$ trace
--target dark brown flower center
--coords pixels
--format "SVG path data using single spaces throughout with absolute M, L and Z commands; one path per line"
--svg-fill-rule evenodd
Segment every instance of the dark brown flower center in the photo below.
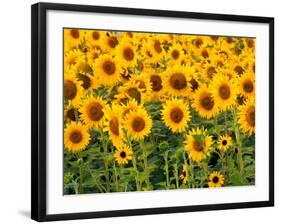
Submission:
M 186 171 L 183 171 L 182 173 L 183 177 L 186 177 Z
M 126 80 L 130 80 L 131 76 L 127 71 L 127 70 L 124 69 L 121 73 L 122 78 L 124 78 Z
M 124 60 L 130 61 L 134 59 L 134 51 L 129 47 L 128 47 L 124 49 L 123 52 L 123 57 L 126 59 Z
M 197 81 L 193 78 L 188 82 L 192 85 L 191 86 L 192 91 L 196 91 L 194 90 L 198 89 L 199 85 Z
M 175 107 L 177 108 L 173 108 L 170 113 L 170 117 L 173 122 L 178 123 L 181 121 L 184 115 L 183 111 L 179 108 Z
M 250 93 L 254 90 L 254 86 L 251 80 L 246 80 L 243 84 L 243 90 L 248 93 Z
M 154 43 L 153 47 L 154 45 L 154 49 L 157 53 L 161 53 L 162 51 L 161 45 L 160 41 L 156 40 L 155 39 Z
M 76 121 L 75 111 L 76 110 L 72 108 L 70 109 L 66 112 L 67 119 L 68 118 L 73 121 Z
M 193 143 L 193 147 L 195 151 L 200 152 L 204 150 L 204 148 L 202 142 L 197 141 L 199 140 L 194 140 Z
M 133 130 L 137 132 L 141 132 L 145 127 L 145 122 L 143 118 L 141 117 L 136 117 L 133 119 L 132 126 Z
M 196 38 L 198 39 L 195 39 L 194 43 L 197 48 L 198 48 L 203 44 L 203 40 L 200 38 Z
M 129 96 L 133 98 L 139 103 L 141 102 L 141 93 L 137 90 L 139 89 L 133 88 L 129 88 L 128 91 L 127 90 Z
M 220 86 L 219 91 L 220 97 L 225 100 L 229 98 L 230 96 L 231 91 L 229 86 L 225 84 L 224 84 Z
M 173 50 L 171 54 L 173 59 L 176 60 L 179 58 L 180 54 L 178 50 Z
M 76 84 L 69 80 L 65 80 L 67 81 L 64 81 L 64 99 L 66 100 L 70 100 L 74 99 L 77 93 L 77 89 Z
M 248 109 L 246 116 L 246 119 L 249 125 L 253 127 L 255 127 L 255 108 L 256 107 L 252 106 Z
M 120 153 L 120 157 L 124 159 L 125 157 L 126 159 L 126 152 L 125 151 L 121 151 Z
M 206 110 L 212 110 L 214 106 L 214 101 L 211 95 L 212 94 L 207 93 L 205 94 L 201 97 L 200 102 L 201 106 Z
M 70 141 L 74 143 L 78 143 L 81 142 L 82 138 L 82 136 L 81 132 L 77 130 L 78 131 L 73 131 L 70 135 Z
M 202 57 L 205 58 L 209 57 L 209 54 L 207 50 L 206 49 L 202 49 L 204 50 L 201 52 Z
M 216 176 L 214 176 L 212 180 L 214 182 L 212 183 L 216 183 L 215 184 L 219 182 L 219 178 Z
M 119 123 L 117 118 L 114 118 L 110 120 L 109 125 L 111 132 L 117 136 L 119 136 Z
M 243 105 L 245 101 L 246 100 L 244 96 L 240 95 L 238 96 L 237 97 L 237 101 L 239 105 Z
M 211 80 L 216 73 L 217 73 L 215 67 L 212 67 L 212 66 L 208 68 L 207 71 L 207 75 Z
M 181 73 L 176 73 L 172 74 L 169 81 L 170 81 L 170 85 L 175 89 L 179 90 L 183 89 L 187 87 L 187 81 L 185 75 Z
M 253 39 L 249 39 L 247 42 L 247 46 L 250 48 L 253 48 L 254 46 L 254 40 Z
M 100 33 L 96 31 L 92 32 L 92 38 L 95 40 L 99 40 L 100 38 Z
M 234 71 L 238 73 L 240 75 L 244 73 L 244 70 L 241 66 L 237 65 L 236 67 L 235 65 Z
M 119 43 L 117 39 L 118 38 L 111 36 L 113 37 L 109 37 L 108 40 L 108 44 L 111 48 L 115 48 L 118 44 Z
M 103 108 L 99 103 L 93 102 L 93 103 L 89 105 L 88 110 L 88 115 L 91 120 L 95 121 L 99 121 L 104 115 Z
M 75 39 L 78 39 L 80 35 L 79 34 L 79 30 L 75 29 L 72 29 L 70 32 L 71 36 Z
M 91 79 L 86 75 L 82 74 L 78 73 L 80 74 L 77 74 L 77 77 L 79 81 L 82 81 L 82 86 L 84 89 L 88 89 L 91 85 Z
M 223 140 L 222 143 L 222 145 L 226 146 L 227 144 L 227 140 Z
M 156 75 L 152 75 L 150 78 L 150 81 L 152 85 L 152 90 L 156 92 L 160 91 L 163 87 L 162 84 L 162 80 L 160 76 Z
M 106 74 L 111 75 L 113 75 L 115 73 L 116 69 L 116 68 L 115 64 L 111 61 L 108 61 L 104 62 L 103 66 L 103 70 Z

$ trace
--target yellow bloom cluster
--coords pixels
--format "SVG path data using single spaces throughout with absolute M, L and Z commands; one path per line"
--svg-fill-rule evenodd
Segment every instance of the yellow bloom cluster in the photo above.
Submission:
M 232 144 L 232 138 L 226 133 L 218 138 L 216 143 L 212 136 L 216 133 L 209 133 L 203 123 L 215 120 L 219 114 L 230 112 L 233 116 L 233 122 L 237 123 L 241 132 L 248 135 L 254 134 L 255 130 L 255 38 L 183 35 L 128 32 L 121 32 L 75 29 L 64 29 L 64 123 L 65 127 L 64 142 L 66 150 L 77 153 L 83 150 L 94 141 L 90 135 L 93 130 L 107 135 L 115 148 L 114 157 L 119 164 L 126 164 L 132 159 L 133 151 L 132 141 L 141 142 L 153 134 L 154 119 L 159 119 L 174 134 L 181 134 L 185 136 L 183 144 L 189 159 L 198 162 L 204 160 L 210 153 L 211 147 L 215 144 L 222 152 L 226 152 Z M 222 175 L 213 172 L 210 176 L 209 186 L 220 186 L 224 183 Z M 159 117 L 152 116 L 146 105 L 150 102 L 157 102 L 161 104 L 161 109 L 158 113 Z M 180 178 L 186 184 L 188 176 L 187 166 L 183 164 Z M 194 118 L 203 120 L 200 126 L 194 126 Z

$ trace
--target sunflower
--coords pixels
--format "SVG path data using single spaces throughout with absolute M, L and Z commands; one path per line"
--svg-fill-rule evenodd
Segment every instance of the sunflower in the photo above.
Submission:
M 188 152 L 189 158 L 197 162 L 199 162 L 206 158 L 207 155 L 209 155 L 210 147 L 212 146 L 213 142 L 212 137 L 206 134 L 206 130 L 202 130 L 199 128 L 195 129 L 193 128 L 188 134 L 186 140 L 184 141 L 185 145 L 185 150 Z
M 166 101 L 161 112 L 162 114 L 162 119 L 167 127 L 169 127 L 172 131 L 173 132 L 177 133 L 178 132 L 184 132 L 187 127 L 189 122 L 191 118 L 188 104 L 183 101 L 182 99 L 177 99 L 173 98 L 170 100 Z
M 137 59 L 138 55 L 137 54 L 136 47 L 132 44 L 130 39 L 128 38 L 123 38 L 121 42 L 116 48 L 116 58 L 117 56 L 119 60 L 123 67 L 127 68 L 128 67 L 133 67 L 137 65 Z
M 155 36 L 151 37 L 150 37 L 144 45 L 144 48 L 146 52 L 146 55 L 149 55 L 151 60 L 154 62 L 158 62 L 159 61 L 163 58 L 165 51 L 162 45 L 161 41 L 162 41 L 159 37 Z
M 148 70 L 148 71 L 143 74 L 143 76 L 148 77 L 148 79 L 150 83 L 151 87 L 151 91 L 150 98 L 153 99 L 159 99 L 160 97 L 164 92 L 164 87 L 163 76 L 162 74 L 151 69 Z
M 189 96 L 191 92 L 191 89 L 189 81 L 191 80 L 192 75 L 194 72 L 193 68 L 185 66 L 179 65 L 181 64 L 177 64 L 172 67 L 167 69 L 165 73 L 164 84 L 166 90 L 170 95 L 175 96 Z
M 115 151 L 114 156 L 116 161 L 117 161 L 119 165 L 125 164 L 129 163 L 127 162 L 132 159 L 132 155 L 133 153 L 131 148 L 127 146 L 124 145 L 120 147 Z
M 122 127 L 121 118 L 122 120 L 122 114 L 120 108 L 120 106 L 115 105 L 117 104 L 112 104 L 111 109 L 108 105 L 104 110 L 105 116 L 105 126 L 104 131 L 108 132 L 110 138 L 112 142 L 115 147 L 120 147 L 123 143 L 124 133 Z
M 77 120 L 79 119 L 79 115 L 78 110 L 69 103 L 65 106 L 64 113 L 64 122 L 78 121 Z
M 83 100 L 81 107 L 80 106 L 79 111 L 81 114 L 81 118 L 83 122 L 87 127 L 92 128 L 101 128 L 104 120 L 104 114 L 103 109 L 105 108 L 106 104 L 106 102 L 99 97 L 98 97 L 91 96 Z
M 222 135 L 224 136 L 220 136 L 218 142 L 218 147 L 221 151 L 226 152 L 228 148 L 232 145 L 232 139 L 231 137 L 227 135 Z
M 194 94 L 194 99 L 192 105 L 194 109 L 198 112 L 200 116 L 207 119 L 211 119 L 214 115 L 215 116 L 218 110 L 216 102 L 211 93 L 205 85 L 201 85 L 196 91 Z
M 115 50 L 119 43 L 117 36 L 113 35 L 105 34 L 107 35 L 103 35 L 101 42 L 102 42 L 101 44 L 102 50 L 108 53 L 113 52 L 111 51 Z
M 216 171 L 212 172 L 209 176 L 209 180 L 208 185 L 210 188 L 218 187 L 221 187 L 224 183 L 224 178 L 222 174 L 219 173 L 221 172 L 217 172 Z
M 82 83 L 76 78 L 74 76 L 70 71 L 67 71 L 64 76 L 64 101 L 67 102 L 72 102 L 70 103 L 74 106 L 78 106 L 80 102 L 81 96 L 82 98 L 83 92 Z
M 180 178 L 181 182 L 184 184 L 186 184 L 188 180 L 188 174 L 186 165 L 183 165 L 182 168 L 182 172 L 179 178 Z
M 255 92 L 255 86 L 254 73 L 249 71 L 244 74 L 238 79 L 238 85 L 239 93 L 245 97 L 247 98 L 252 97 L 254 96 Z
M 173 45 L 169 48 L 169 49 L 166 55 L 170 59 L 168 63 L 171 66 L 175 64 L 176 63 L 181 63 L 184 57 L 184 52 L 181 45 L 178 43 Z
M 238 122 L 244 134 L 245 133 L 250 135 L 253 134 L 255 131 L 255 105 L 254 98 L 249 98 L 243 105 L 239 106 L 238 111 L 239 109 L 238 116 Z
M 93 65 L 94 76 L 95 76 L 99 85 L 111 86 L 116 84 L 120 79 L 120 75 L 121 71 L 120 67 L 116 59 L 108 55 L 102 55 L 97 59 Z
M 84 31 L 77 29 L 64 29 L 64 38 L 65 50 L 70 50 L 70 49 L 75 47 L 78 48 L 80 44 L 84 37 Z
M 152 120 L 150 116 L 148 115 L 147 111 L 143 108 L 138 108 L 138 110 L 134 111 L 130 111 L 126 117 L 125 124 L 125 126 L 128 132 L 128 134 L 130 134 L 132 138 L 136 140 L 140 140 L 144 139 L 144 137 L 150 134 L 152 126 Z
M 64 130 L 64 143 L 65 149 L 71 152 L 76 153 L 80 152 L 85 149 L 85 148 L 89 143 L 90 139 L 90 135 L 87 130 L 81 123 L 71 122 L 72 123 L 68 124 Z
M 145 100 L 150 98 L 152 91 L 152 85 L 148 76 L 146 75 L 140 74 L 138 75 L 133 75 L 131 78 L 132 82 L 134 82 L 138 84 L 138 88 L 141 90 L 143 99 Z
M 217 74 L 217 70 L 218 68 L 214 62 L 210 61 L 211 62 L 206 63 L 202 66 L 201 71 L 203 73 L 204 81 L 208 82 L 212 80 L 215 75 Z
M 93 65 L 98 58 L 102 55 L 102 53 L 101 49 L 95 48 L 91 48 L 87 50 L 86 54 L 88 62 L 89 65 Z
M 90 49 L 96 48 L 97 49 L 101 49 L 101 48 L 103 37 L 106 34 L 102 31 L 94 30 L 89 30 L 85 31 L 85 36 Z
M 79 60 L 83 59 L 84 57 L 84 53 L 79 50 L 75 50 L 77 49 L 69 51 L 65 54 L 64 59 L 64 69 L 72 69 L 70 68 L 75 67 Z
M 129 100 L 134 99 L 139 103 L 140 103 L 144 100 L 142 98 L 144 90 L 140 88 L 140 82 L 138 82 L 132 79 L 123 85 L 118 88 L 118 93 L 115 97 L 119 102 L 124 104 L 125 103 Z
M 77 72 L 76 77 L 81 83 L 81 87 L 82 86 L 84 90 L 88 90 L 90 91 L 95 88 L 96 88 L 96 81 L 92 75 L 83 73 L 78 73 Z
M 236 99 L 236 92 L 237 92 L 236 88 L 235 83 L 226 76 L 224 75 L 216 75 L 213 79 L 210 85 L 211 92 L 219 108 L 223 111 L 224 111 L 231 108 L 235 103 Z
M 132 99 L 123 104 L 122 102 L 120 107 L 122 115 L 122 119 L 125 119 L 127 114 L 131 112 L 132 111 L 136 111 L 139 107 L 143 107 L 139 105 L 138 105 L 137 101 L 134 99 Z

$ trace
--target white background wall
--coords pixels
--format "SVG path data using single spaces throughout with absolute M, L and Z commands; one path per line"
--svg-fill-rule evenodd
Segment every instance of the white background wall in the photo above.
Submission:
M 0 223 L 35 223 L 29 218 L 30 214 L 30 5 L 36 1 L 13 0 L 1 2 L 0 11 L 0 130 Z M 280 138 L 280 119 L 281 109 L 280 105 L 281 89 L 278 84 L 281 80 L 279 76 L 280 70 L 280 34 L 280 7 L 277 0 L 260 1 L 240 0 L 231 1 L 221 0 L 173 0 L 169 1 L 157 0 L 97 0 L 93 1 L 87 0 L 60 0 L 60 2 L 69 3 L 116 6 L 176 10 L 217 13 L 250 15 L 275 17 L 275 60 L 276 64 L 275 71 L 275 115 L 275 149 L 276 173 L 275 177 L 276 183 L 276 208 L 265 208 L 232 210 L 175 214 L 113 218 L 64 222 L 59 223 L 120 223 L 124 224 L 135 223 L 176 223 L 180 222 L 187 223 L 233 223 L 266 223 L 270 221 L 275 224 L 280 217 L 281 207 L 280 188 L 281 184 L 280 173 L 280 149 L 281 145 Z

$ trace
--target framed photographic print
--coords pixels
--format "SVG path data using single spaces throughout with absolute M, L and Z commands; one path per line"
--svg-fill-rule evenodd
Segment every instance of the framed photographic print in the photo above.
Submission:
M 32 5 L 32 218 L 38 221 L 44 221 L 151 214 L 274 206 L 274 18 L 261 17 L 125 8 L 45 3 Z

